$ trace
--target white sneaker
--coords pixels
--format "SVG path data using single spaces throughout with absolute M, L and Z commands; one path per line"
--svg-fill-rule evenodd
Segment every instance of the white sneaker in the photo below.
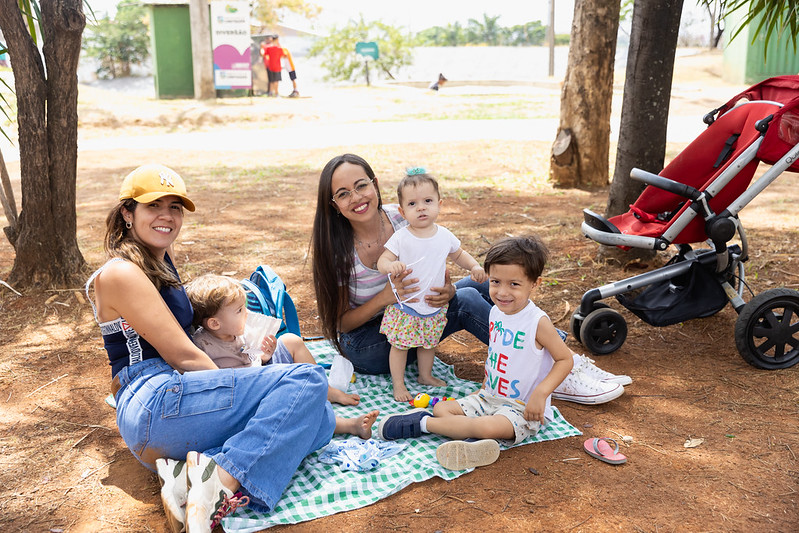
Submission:
M 186 462 L 159 457 L 156 461 L 157 472 L 161 486 L 161 497 L 168 524 L 173 533 L 180 533 L 185 530 L 185 507 L 187 500 L 187 485 Z
M 224 486 L 219 477 L 215 461 L 204 454 L 191 450 L 187 455 L 187 466 L 188 492 L 185 523 L 187 533 L 210 533 L 223 517 L 233 512 L 237 507 L 247 505 L 249 498 L 245 496 L 240 498 L 240 493 L 234 495 L 231 490 Z
M 553 392 L 551 396 L 555 399 L 590 405 L 605 403 L 621 396 L 624 392 L 624 387 L 618 383 L 614 383 L 599 381 L 591 377 L 579 368 L 573 368 L 571 372 L 566 378 Z
M 594 364 L 594 360 L 585 355 L 573 354 L 574 365 L 574 369 L 580 368 L 586 374 L 596 380 L 611 383 L 617 383 L 624 386 L 630 385 L 632 381 L 631 377 L 624 375 L 616 375 L 601 369 Z

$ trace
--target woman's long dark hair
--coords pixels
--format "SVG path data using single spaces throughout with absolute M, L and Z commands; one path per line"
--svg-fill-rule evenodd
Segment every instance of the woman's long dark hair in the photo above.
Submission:
M 332 177 L 335 170 L 343 163 L 349 163 L 362 167 L 369 178 L 374 180 L 375 174 L 369 164 L 361 157 L 353 154 L 343 154 L 332 159 L 326 164 L 321 173 L 318 188 L 317 204 L 311 239 L 313 280 L 323 335 L 333 343 L 338 351 L 341 352 L 338 335 L 340 316 L 349 308 L 349 286 L 354 266 L 354 241 L 352 227 L 348 219 L 339 213 L 332 201 Z M 375 182 L 378 200 L 378 209 L 382 209 L 382 200 Z

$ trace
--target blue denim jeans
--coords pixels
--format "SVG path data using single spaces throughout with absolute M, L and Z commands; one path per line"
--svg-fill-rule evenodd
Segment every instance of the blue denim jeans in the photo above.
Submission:
M 468 331 L 483 343 L 488 344 L 488 327 L 489 315 L 492 304 L 489 296 L 488 282 L 480 284 L 467 277 L 455 282 L 456 293 L 449 303 L 447 314 L 447 323 L 442 334 L 442 340 L 451 334 L 463 330 Z M 367 374 L 384 374 L 390 372 L 388 358 L 391 347 L 386 338 L 379 330 L 382 318 L 382 314 L 348 333 L 342 333 L 339 340 L 344 354 L 352 363 L 357 372 Z M 411 348 L 408 352 L 408 362 L 416 361 L 416 350 Z
M 250 508 L 266 513 L 275 506 L 302 460 L 308 455 L 328 443 L 335 427 L 335 415 L 327 399 L 328 383 L 323 369 L 317 365 L 295 364 L 178 373 L 161 359 L 149 359 L 124 368 L 117 374 L 121 387 L 117 394 L 117 423 L 123 439 L 136 458 L 150 470 L 155 470 L 155 460 L 160 457 L 184 459 L 188 451 L 200 451 L 213 458 L 215 462 L 241 483 L 243 493 L 251 498 Z

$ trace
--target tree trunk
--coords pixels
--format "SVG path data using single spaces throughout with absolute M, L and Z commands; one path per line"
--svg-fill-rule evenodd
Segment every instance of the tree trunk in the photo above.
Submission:
M 635 167 L 658 174 L 664 166 L 667 124 L 675 55 L 683 0 L 635 0 L 632 21 L 615 169 L 605 215 L 609 217 L 626 212 L 644 188 L 643 184 L 629 179 L 630 171 Z
M 82 0 L 42 0 L 40 25 L 47 71 L 15 0 L 0 0 L 0 28 L 3 32 L 12 62 L 17 101 L 20 154 L 21 186 L 22 192 L 15 260 L 8 282 L 17 287 L 70 287 L 81 282 L 85 262 L 78 247 L 76 231 L 77 101 L 77 67 L 85 18 L 82 9 Z
M 0 150 L 0 182 L 2 182 L 2 187 L 0 187 L 0 198 L 5 216 L 9 225 L 2 229 L 12 247 L 16 248 L 16 243 L 18 231 L 17 225 L 18 215 L 14 193 L 10 180 L 6 165 Z
M 613 89 L 613 71 L 620 12 L 620 0 L 583 0 L 576 2 L 571 34 L 568 64 L 562 90 L 560 123 L 551 158 L 550 176 L 554 186 L 565 187 L 591 188 L 607 186 L 609 174 L 609 152 L 610 118 Z
M 711 50 L 715 48 L 716 18 L 716 10 L 721 8 L 716 4 L 716 0 L 708 1 L 705 5 L 706 10 L 709 17 L 709 22 L 710 26 L 708 47 Z
M 209 5 L 207 0 L 190 0 L 189 4 L 190 14 L 190 30 L 191 34 L 194 90 L 194 99 L 205 100 L 215 98 L 216 94 L 213 76 L 213 63 L 210 32 L 210 20 Z

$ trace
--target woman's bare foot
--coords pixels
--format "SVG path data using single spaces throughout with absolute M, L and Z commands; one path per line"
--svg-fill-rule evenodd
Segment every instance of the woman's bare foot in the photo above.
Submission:
M 418 381 L 420 384 L 440 387 L 446 385 L 446 382 L 440 379 L 436 378 L 432 376 L 423 376 L 419 375 Z
M 372 435 L 372 427 L 380 411 L 374 410 L 366 414 L 355 418 L 346 419 L 337 417 L 335 433 L 341 433 L 351 434 L 366 440 L 370 439 Z
M 349 394 L 342 391 L 334 387 L 328 387 L 328 400 L 332 403 L 337 403 L 343 405 L 358 405 L 360 400 L 359 395 L 355 394 Z
M 404 384 L 393 384 L 393 392 L 395 400 L 401 402 L 408 402 L 414 398 L 407 389 Z

